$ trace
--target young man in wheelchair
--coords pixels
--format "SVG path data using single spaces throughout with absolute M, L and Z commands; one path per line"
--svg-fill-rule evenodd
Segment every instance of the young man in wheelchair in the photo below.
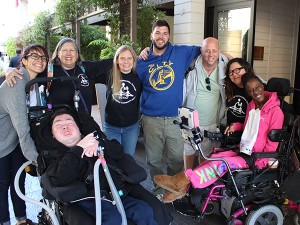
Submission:
M 268 137 L 269 131 L 273 129 L 281 129 L 283 124 L 284 118 L 283 112 L 280 108 L 280 102 L 275 92 L 268 92 L 264 90 L 264 86 L 259 78 L 255 76 L 247 74 L 244 74 L 242 80 L 248 94 L 252 99 L 247 108 L 246 117 L 244 125 L 237 123 L 232 124 L 226 129 L 225 133 L 228 135 L 235 131 L 244 129 L 240 146 L 240 152 L 235 152 L 231 150 L 217 153 L 211 155 L 210 158 L 222 158 L 227 161 L 231 169 L 237 169 L 248 168 L 253 165 L 249 165 L 252 152 L 275 152 L 278 146 L 278 142 L 272 142 Z M 227 168 L 223 161 L 206 161 L 193 170 L 189 169 L 174 176 L 158 175 L 153 178 L 156 184 L 168 191 L 163 195 L 163 200 L 166 204 L 184 196 L 187 192 L 190 184 L 195 188 L 205 188 L 212 184 L 227 172 Z M 257 159 L 254 163 L 259 169 L 266 168 L 270 159 L 268 158 L 264 158 L 262 159 Z M 213 177 L 212 173 L 216 173 Z M 210 174 L 207 174 L 208 170 Z
M 82 198 L 94 195 L 94 187 L 93 182 L 86 182 L 93 168 L 96 159 L 98 144 L 105 147 L 104 151 L 106 160 L 113 168 L 117 167 L 122 170 L 128 179 L 139 180 L 131 184 L 130 182 L 124 181 L 118 175 L 111 171 L 113 180 L 118 190 L 121 186 L 124 196 L 121 197 L 127 218 L 135 224 L 162 225 L 166 225 L 171 222 L 171 218 L 165 206 L 149 192 L 139 185 L 140 179 L 146 178 L 147 175 L 143 169 L 137 165 L 132 157 L 123 153 L 119 143 L 106 140 L 102 138 L 96 140 L 92 133 L 89 134 L 82 138 L 82 135 L 76 117 L 66 110 L 57 110 L 52 116 L 51 127 L 53 138 L 58 141 L 57 145 L 60 149 L 64 148 L 65 152 L 62 156 L 48 164 L 45 173 L 50 179 L 53 184 L 58 187 L 71 185 L 75 180 L 86 184 L 87 192 Z M 102 200 L 102 224 L 121 224 L 121 217 L 116 207 L 106 200 Z M 87 199 L 71 204 L 76 204 L 87 213 L 94 218 L 96 217 L 96 208 L 94 199 Z M 100 177 L 101 187 L 101 191 L 105 190 L 109 191 L 109 186 L 102 172 Z M 141 194 L 143 194 L 143 199 L 138 199 Z

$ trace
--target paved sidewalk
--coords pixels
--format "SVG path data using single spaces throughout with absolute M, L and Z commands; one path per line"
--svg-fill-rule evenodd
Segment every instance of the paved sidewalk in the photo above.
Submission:
M 175 212 L 170 203 L 169 205 L 170 209 L 172 210 L 172 214 L 174 219 L 172 225 L 222 225 L 226 224 L 224 218 L 216 215 L 206 216 L 201 222 L 193 220 L 192 218 L 184 216 L 179 213 Z M 139 139 L 136 150 L 135 157 L 136 161 L 146 169 L 148 173 L 148 177 L 146 181 L 142 182 L 142 184 L 146 189 L 151 190 L 153 186 L 149 173 L 146 163 L 146 158 L 144 149 L 143 140 Z M 37 177 L 33 177 L 27 174 L 26 181 L 26 185 L 25 189 L 28 197 L 30 196 L 37 200 L 41 200 L 41 191 L 38 178 Z M 37 217 L 39 211 L 40 213 L 41 208 L 37 206 L 30 203 L 26 203 L 27 207 L 27 214 L 28 218 L 37 223 Z M 93 105 L 92 115 L 100 125 L 101 121 L 98 107 Z M 16 223 L 13 212 L 12 207 L 10 207 L 11 221 L 11 225 Z M 285 225 L 291 225 L 293 224 L 290 220 L 285 220 Z M 11 206 L 11 201 L 9 205 Z

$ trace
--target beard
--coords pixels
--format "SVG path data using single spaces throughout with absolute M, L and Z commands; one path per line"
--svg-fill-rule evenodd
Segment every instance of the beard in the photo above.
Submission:
M 155 41 L 156 40 L 152 40 L 152 43 L 155 48 L 159 50 L 161 50 L 165 49 L 168 43 L 167 41 L 164 45 L 161 46 L 158 46 Z

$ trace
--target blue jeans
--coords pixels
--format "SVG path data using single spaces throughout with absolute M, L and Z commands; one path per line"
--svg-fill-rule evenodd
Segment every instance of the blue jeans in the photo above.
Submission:
M 157 223 L 154 219 L 153 211 L 151 207 L 145 202 L 141 200 L 136 199 L 129 196 L 126 196 L 122 198 L 122 201 L 123 205 L 126 215 L 126 217 L 131 220 L 134 224 L 139 225 L 157 225 Z M 110 203 L 104 200 L 103 199 L 101 203 L 102 211 L 102 223 L 105 224 L 109 224 L 116 225 L 121 224 L 121 218 L 120 222 L 109 223 L 109 222 L 104 223 L 104 219 L 108 220 L 109 219 L 111 220 L 115 218 L 116 219 L 121 217 L 115 206 L 114 206 Z M 94 217 L 96 217 L 96 209 L 94 200 L 85 200 L 77 203 L 81 208 Z M 104 207 L 106 208 L 103 208 L 103 203 L 105 204 Z
M 138 138 L 140 130 L 140 123 L 138 122 L 130 126 L 126 127 L 116 127 L 104 122 L 104 132 L 109 140 L 114 139 L 116 139 L 123 147 L 123 148 L 124 153 L 131 154 L 129 155 L 134 155 Z
M 8 197 L 8 190 L 10 187 L 10 193 L 12 201 L 15 216 L 17 220 L 26 220 L 26 206 L 24 200 L 20 199 L 16 193 L 14 186 L 14 179 L 17 171 L 26 160 L 23 154 L 19 145 L 10 153 L 6 157 L 0 158 L 0 223 L 4 223 L 10 220 L 9 210 Z M 23 172 L 20 177 L 19 183 L 21 192 L 25 193 L 25 173 Z
M 101 221 L 103 225 L 117 225 L 122 223 L 122 219 L 120 214 L 115 206 L 110 202 L 105 200 L 101 200 Z M 85 211 L 93 217 L 96 218 L 96 209 L 95 200 L 93 199 L 88 199 L 90 200 L 85 200 L 77 202 L 76 204 Z

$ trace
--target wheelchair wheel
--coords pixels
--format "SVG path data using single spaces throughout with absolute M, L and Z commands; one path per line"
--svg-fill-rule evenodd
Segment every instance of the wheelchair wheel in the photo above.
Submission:
M 256 210 L 251 211 L 247 217 L 245 223 L 245 225 L 263 225 L 267 224 L 282 225 L 283 223 L 283 219 L 284 219 L 282 211 L 276 206 L 274 205 L 266 205 L 259 208 Z

